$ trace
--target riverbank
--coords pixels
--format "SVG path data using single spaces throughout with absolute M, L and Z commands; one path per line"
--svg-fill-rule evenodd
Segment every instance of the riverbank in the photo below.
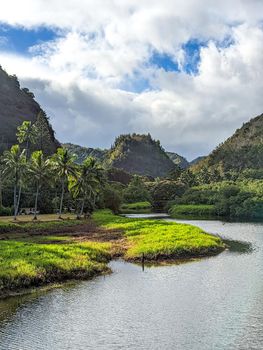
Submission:
M 169 222 L 162 220 L 125 218 L 114 215 L 108 211 L 99 211 L 94 214 L 93 218 L 97 225 L 105 229 L 120 230 L 123 234 L 126 244 L 123 253 L 124 260 L 135 261 L 141 260 L 143 255 L 146 261 L 157 261 L 181 259 L 214 255 L 219 253 L 224 250 L 225 246 L 221 239 L 212 235 L 208 234 L 199 228 L 191 225 L 173 222 Z
M 13 294 L 23 290 L 73 279 L 84 279 L 109 272 L 108 263 L 113 257 L 121 257 L 129 261 L 139 261 L 144 255 L 145 262 L 181 259 L 187 259 L 218 254 L 224 249 L 224 244 L 220 238 L 208 234 L 194 226 L 157 220 L 137 219 L 129 219 L 114 215 L 109 210 L 102 210 L 94 213 L 93 218 L 89 220 L 77 220 L 31 223 L 8 223 L 0 222 L 0 297 Z

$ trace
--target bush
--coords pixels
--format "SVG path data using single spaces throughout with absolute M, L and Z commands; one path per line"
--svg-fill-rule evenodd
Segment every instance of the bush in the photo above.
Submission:
M 177 181 L 163 180 L 154 183 L 150 183 L 148 184 L 150 192 L 152 199 L 153 206 L 158 209 L 163 209 L 167 202 L 175 199 L 179 196 L 182 196 L 186 189 L 186 185 Z
M 0 207 L 0 216 L 11 216 L 13 213 L 13 208 L 9 207 Z
M 147 213 L 151 212 L 151 203 L 147 201 L 143 201 L 145 202 L 127 203 L 123 204 L 121 207 L 121 211 L 124 213 Z
M 215 209 L 214 205 L 175 205 L 170 208 L 169 213 L 172 217 L 174 216 L 183 215 L 202 216 L 211 216 L 215 214 Z
M 132 180 L 123 194 L 124 196 L 124 201 L 128 203 L 150 201 L 150 194 L 141 178 L 139 176 L 135 175 Z
M 113 211 L 113 213 L 119 213 L 120 209 L 121 202 L 122 202 L 120 193 L 117 191 L 109 187 L 107 188 L 106 188 L 103 194 L 103 197 L 104 207 L 109 209 Z

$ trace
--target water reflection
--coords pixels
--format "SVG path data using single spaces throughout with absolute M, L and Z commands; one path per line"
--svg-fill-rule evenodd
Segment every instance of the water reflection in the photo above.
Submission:
M 227 241 L 230 248 L 218 256 L 199 260 L 186 264 L 152 267 L 145 266 L 143 273 L 141 266 L 120 261 L 110 262 L 114 273 L 108 276 L 98 278 L 33 297 L 17 298 L 2 301 L 0 305 L 0 350 L 37 350 L 132 349 L 136 349 L 220 350 L 263 349 L 263 305 L 262 301 L 263 289 L 263 225 L 259 223 L 222 223 L 218 221 L 189 221 L 209 232 L 223 236 Z

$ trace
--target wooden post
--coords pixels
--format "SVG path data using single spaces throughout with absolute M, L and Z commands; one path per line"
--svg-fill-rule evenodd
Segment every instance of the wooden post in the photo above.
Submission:
M 144 264 L 145 258 L 144 253 L 142 253 L 142 269 L 144 272 Z

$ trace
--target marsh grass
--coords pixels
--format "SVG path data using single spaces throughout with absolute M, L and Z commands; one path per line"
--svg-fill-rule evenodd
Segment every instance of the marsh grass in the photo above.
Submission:
M 10 232 L 11 239 L 0 239 L 0 296 L 3 296 L 11 292 L 35 286 L 45 285 L 52 282 L 58 282 L 70 279 L 79 279 L 88 278 L 101 273 L 109 271 L 107 264 L 111 257 L 111 243 L 89 242 L 78 242 L 70 236 L 64 235 L 60 235 L 40 234 L 44 231 L 49 230 L 59 229 L 63 231 L 63 228 L 80 224 L 80 220 L 72 221 L 39 222 L 35 223 L 17 224 L 0 222 L 0 229 L 5 232 Z M 14 231 L 18 231 L 17 235 Z
M 93 213 L 93 222 L 88 222 L 92 231 L 88 231 L 87 221 L 72 220 L 30 223 L 22 223 L 0 222 L 0 276 L 0 296 L 8 295 L 21 290 L 56 282 L 61 282 L 71 279 L 85 279 L 109 271 L 107 264 L 112 257 L 116 255 L 116 251 L 127 260 L 138 261 L 144 253 L 146 261 L 155 261 L 190 258 L 215 254 L 224 249 L 224 245 L 220 238 L 207 234 L 197 227 L 162 220 L 142 219 L 130 219 L 114 215 L 108 210 L 101 210 Z M 83 241 L 74 236 L 75 232 L 84 234 Z M 77 226 L 72 229 L 65 229 L 72 226 Z M 92 233 L 95 233 L 95 238 L 92 239 Z M 107 235 L 107 242 L 103 241 Z
M 65 220 L 47 221 L 25 222 L 15 222 L 1 221 L 0 219 L 0 234 L 10 233 L 21 232 L 27 233 L 34 232 L 36 233 L 48 230 L 48 231 L 53 230 L 76 226 L 81 224 L 86 221 L 84 220 L 75 220 L 71 219 L 69 220 Z
M 216 254 L 220 252 L 224 249 L 224 244 L 220 238 L 206 233 L 199 228 L 191 225 L 165 221 L 164 220 L 138 219 L 125 218 L 113 215 L 110 211 L 98 211 L 93 216 L 96 223 L 108 229 L 122 230 L 124 235 L 128 241 L 128 247 L 124 257 L 129 260 L 140 260 L 143 254 L 146 260 L 151 260 L 174 259 L 179 258 L 196 257 Z

